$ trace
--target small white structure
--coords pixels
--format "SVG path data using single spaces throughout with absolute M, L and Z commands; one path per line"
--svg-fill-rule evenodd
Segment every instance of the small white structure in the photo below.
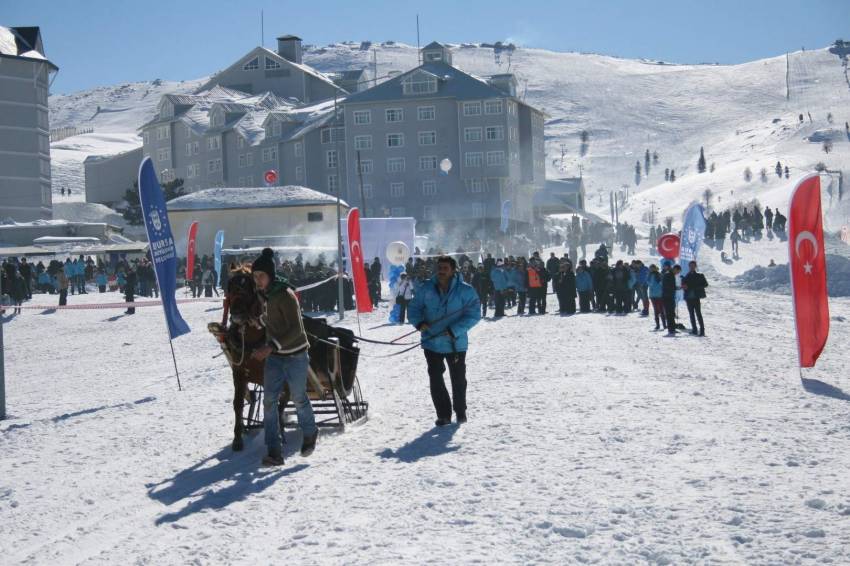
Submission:
M 169 217 L 179 256 L 185 256 L 188 230 L 193 220 L 199 223 L 196 244 L 196 255 L 213 255 L 215 234 L 219 230 L 224 230 L 226 248 L 255 247 L 264 240 L 271 242 L 278 241 L 281 237 L 298 236 L 299 241 L 306 241 L 318 245 L 335 244 L 337 231 L 336 197 L 304 187 L 289 186 L 247 188 L 213 188 L 200 191 L 171 200 L 167 204 Z M 345 217 L 350 206 L 342 200 L 340 213 Z

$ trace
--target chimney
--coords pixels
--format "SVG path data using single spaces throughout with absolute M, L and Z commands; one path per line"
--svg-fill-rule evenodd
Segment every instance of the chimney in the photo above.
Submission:
M 298 64 L 302 63 L 302 39 L 293 35 L 285 35 L 277 38 L 278 46 L 277 52 L 280 56 L 290 61 Z

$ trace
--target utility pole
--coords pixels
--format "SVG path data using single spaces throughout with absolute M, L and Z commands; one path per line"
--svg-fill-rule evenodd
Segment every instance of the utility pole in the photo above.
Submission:
M 337 234 L 338 254 L 337 265 L 338 287 L 338 298 L 339 320 L 343 320 L 345 309 L 343 279 L 343 242 L 341 226 L 341 214 L 340 187 L 338 181 L 335 194 L 336 193 Z M 334 125 L 331 131 L 332 139 L 336 134 L 336 130 L 338 122 L 338 113 L 337 92 L 335 89 L 334 96 Z M 337 156 L 337 164 L 338 170 L 341 170 L 338 152 Z M 338 151 L 338 139 L 336 145 Z
M 2 317 L 5 312 L 2 303 L 0 303 L 0 420 L 6 419 L 5 388 L 4 359 L 3 321 Z
M 417 12 L 416 19 L 417 41 L 417 50 L 418 64 L 420 65 L 422 64 L 420 44 L 420 35 L 419 16 Z

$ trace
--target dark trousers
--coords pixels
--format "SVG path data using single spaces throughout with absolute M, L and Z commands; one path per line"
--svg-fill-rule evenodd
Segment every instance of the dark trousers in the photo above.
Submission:
M 125 296 L 125 302 L 130 303 L 134 303 L 134 294 L 132 293 L 126 293 Z M 128 307 L 125 312 L 127 314 L 135 314 L 135 308 L 133 307 Z
M 466 412 L 466 394 L 467 384 L 466 377 L 465 356 L 466 352 L 461 352 L 449 354 L 443 354 L 423 349 L 427 363 L 428 372 L 430 381 L 430 390 L 432 399 L 438 418 L 450 419 L 453 407 L 456 415 L 465 416 Z M 446 365 L 448 365 L 452 389 L 452 396 L 450 397 L 445 385 L 444 376 Z
M 704 333 L 704 327 L 703 318 L 701 312 L 701 305 L 700 298 L 686 299 L 687 308 L 689 313 L 692 331 L 697 332 L 697 320 L 699 324 L 699 333 Z
M 59 294 L 59 306 L 64 306 L 67 304 L 67 300 L 68 290 L 66 289 L 60 289 Z
M 675 298 L 671 299 L 666 299 L 666 297 L 663 301 L 664 310 L 667 320 L 667 328 L 668 332 L 675 332 L 676 327 L 675 316 Z
M 495 310 L 494 317 L 500 317 L 504 316 L 505 301 L 504 292 L 497 290 L 494 297 L 495 305 Z
M 405 322 L 405 318 L 408 300 L 401 296 L 396 298 L 396 303 L 400 306 L 399 317 L 399 322 L 403 324 Z
M 523 291 L 522 292 L 518 291 L 517 294 L 517 314 L 524 314 L 526 305 L 527 296 L 527 292 Z
M 579 300 L 580 312 L 586 313 L 591 311 L 591 291 L 579 291 Z
M 488 298 L 486 294 L 482 295 L 479 295 L 479 298 L 481 305 L 482 310 L 481 313 L 482 318 L 486 317 L 488 305 Z
M 663 326 L 665 329 L 667 326 L 667 320 L 664 306 L 663 302 L 661 298 L 652 298 L 651 301 L 653 309 L 655 322 L 657 327 Z

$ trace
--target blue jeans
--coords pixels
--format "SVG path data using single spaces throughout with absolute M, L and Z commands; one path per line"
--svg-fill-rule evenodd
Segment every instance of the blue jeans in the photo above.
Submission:
M 279 356 L 271 355 L 266 359 L 264 369 L 264 424 L 265 442 L 270 456 L 281 456 L 282 450 L 279 416 L 279 399 L 285 383 L 289 385 L 290 397 L 296 409 L 298 423 L 305 436 L 314 434 L 317 430 L 313 410 L 306 392 L 306 386 L 309 363 L 309 353 L 305 352 L 290 356 Z

